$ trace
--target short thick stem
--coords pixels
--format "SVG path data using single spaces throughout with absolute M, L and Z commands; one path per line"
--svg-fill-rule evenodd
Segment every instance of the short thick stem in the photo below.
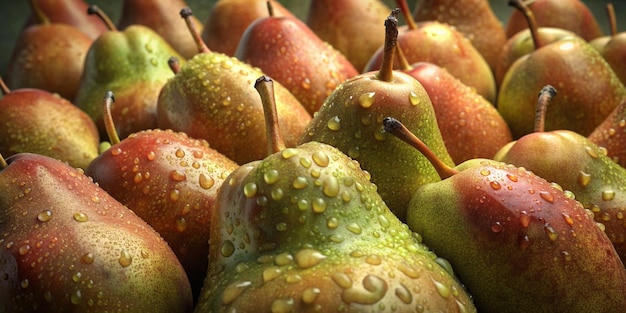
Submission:
M 557 92 L 555 88 L 551 85 L 547 85 L 542 88 L 539 94 L 536 109 L 535 119 L 534 132 L 544 132 L 545 128 L 545 118 L 548 106 L 553 97 L 556 96 Z
M 181 68 L 180 59 L 179 61 L 178 57 L 173 56 L 168 59 L 168 65 L 174 74 L 176 74 L 180 72 Z
M 380 68 L 378 74 L 378 78 L 382 81 L 390 82 L 393 78 L 393 60 L 397 44 L 398 30 L 398 23 L 397 18 L 398 10 L 395 8 L 385 21 L 385 41 L 383 51 L 383 56 Z

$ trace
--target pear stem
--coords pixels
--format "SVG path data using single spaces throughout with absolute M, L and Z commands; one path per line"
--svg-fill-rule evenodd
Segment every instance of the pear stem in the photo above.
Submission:
M 398 7 L 399 7 L 402 14 L 405 19 L 409 30 L 413 30 L 417 28 L 417 25 L 414 20 L 411 12 L 409 8 L 406 0 L 396 0 L 395 2 Z
M 267 1 L 267 6 L 268 12 L 270 17 L 274 17 L 274 10 L 270 0 Z
M 609 22 L 610 32 L 611 37 L 615 36 L 617 33 L 617 24 L 615 12 L 614 7 L 612 3 L 607 3 L 605 8 Z
M 544 46 L 538 33 L 538 26 L 535 19 L 534 15 L 528 6 L 527 3 L 521 0 L 509 0 L 508 4 L 513 7 L 520 11 L 526 20 L 529 28 L 535 49 L 536 50 Z
M 33 12 L 35 16 L 41 25 L 49 25 L 50 21 L 48 17 L 38 4 L 36 0 L 30 0 L 30 5 Z
M 286 148 L 279 129 L 279 122 L 275 97 L 273 81 L 269 76 L 261 76 L 256 81 L 254 86 L 261 98 L 263 106 L 265 121 L 266 131 L 268 146 L 268 154 L 272 154 L 283 150 Z
M 406 142 L 415 148 L 426 157 L 436 170 L 442 180 L 450 177 L 458 173 L 459 171 L 445 164 L 424 142 L 414 135 L 411 131 L 406 128 L 406 126 L 396 119 L 391 117 L 387 117 L 383 119 L 383 124 L 385 132 L 389 133 Z
M 549 103 L 554 96 L 556 96 L 557 92 L 555 88 L 550 85 L 545 85 L 541 90 L 539 94 L 536 109 L 535 119 L 534 132 L 544 132 L 545 128 L 545 117 Z
M 377 74 L 378 78 L 382 81 L 390 82 L 393 78 L 393 60 L 397 44 L 398 30 L 398 21 L 397 19 L 398 9 L 394 9 L 389 16 L 385 19 L 385 40 L 383 53 L 383 57 L 379 71 Z
M 200 53 L 209 53 L 211 52 L 201 37 L 200 33 L 198 31 L 194 22 L 191 18 L 193 14 L 192 10 L 188 6 L 180 10 L 180 16 L 184 19 L 188 29 L 192 36 Z
M 0 91 L 2 91 L 2 94 L 5 95 L 9 94 L 11 91 L 2 78 L 1 76 L 0 79 Z
M 179 61 L 178 57 L 173 56 L 168 59 L 168 65 L 174 74 L 176 74 L 180 72 L 181 68 L 180 59 Z
M 4 169 L 8 167 L 8 164 L 0 152 L 0 169 Z
M 102 11 L 98 6 L 94 5 L 90 5 L 87 10 L 87 14 L 91 15 L 95 15 L 94 14 L 102 20 L 110 31 L 118 31 L 117 27 L 115 25 L 107 14 Z
M 102 104 L 103 110 L 103 119 L 105 128 L 110 142 L 112 146 L 120 142 L 120 139 L 116 130 L 112 116 L 111 111 L 111 105 L 115 100 L 114 95 L 112 91 L 108 90 L 105 93 Z
M 410 71 L 413 67 L 408 61 L 405 55 L 404 54 L 399 42 L 397 42 L 396 45 L 395 55 L 399 63 L 398 67 L 402 70 L 406 71 Z

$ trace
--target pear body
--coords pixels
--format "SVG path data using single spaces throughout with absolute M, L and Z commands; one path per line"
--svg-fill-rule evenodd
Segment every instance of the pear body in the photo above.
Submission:
M 626 32 L 622 32 L 611 37 L 611 38 L 603 47 L 600 52 L 602 56 L 607 62 L 611 67 L 622 83 L 626 85 Z
M 94 40 L 102 34 L 108 31 L 107 27 L 97 16 L 86 14 L 89 6 L 89 2 L 82 0 L 36 0 L 39 7 L 49 19 L 51 23 L 58 23 L 70 25 L 79 29 L 93 40 Z M 37 23 L 35 16 L 31 16 L 25 24 L 25 27 Z
M 330 312 L 338 309 L 348 312 L 361 312 L 393 307 L 397 312 L 414 312 L 418 306 L 426 311 L 475 312 L 470 299 L 462 287 L 445 268 L 437 263 L 435 254 L 419 243 L 414 235 L 388 209 L 369 180 L 369 175 L 360 169 L 359 164 L 335 148 L 318 142 L 309 142 L 294 148 L 288 148 L 257 161 L 242 166 L 231 174 L 218 193 L 218 205 L 211 222 L 217 226 L 211 236 L 209 274 L 195 312 L 242 312 L 288 310 L 296 312 Z
M 607 156 L 622 167 L 626 167 L 626 134 L 624 130 L 626 126 L 626 97 L 620 103 L 602 123 L 596 127 L 588 137 L 590 141 L 596 145 L 605 149 Z

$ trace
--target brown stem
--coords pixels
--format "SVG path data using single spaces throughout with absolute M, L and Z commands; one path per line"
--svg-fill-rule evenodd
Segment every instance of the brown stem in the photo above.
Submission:
M 2 91 L 2 94 L 5 95 L 9 94 L 11 91 L 2 78 L 1 76 L 0 79 L 0 91 Z
M 426 157 L 436 170 L 442 180 L 450 177 L 458 173 L 459 171 L 445 164 L 422 140 L 417 137 L 400 122 L 396 119 L 391 117 L 385 117 L 383 121 L 384 130 L 409 144 L 415 148 Z
M 94 14 L 102 20 L 110 31 L 117 31 L 118 29 L 106 13 L 103 12 L 98 6 L 94 5 L 90 5 L 87 10 L 88 15 L 94 15 Z
M 399 42 L 396 43 L 395 56 L 399 64 L 398 66 L 400 70 L 409 71 L 413 69 L 413 67 L 408 61 L 402 50 Z
M 8 167 L 8 164 L 0 152 L 0 169 L 4 169 Z
M 267 1 L 267 6 L 268 12 L 270 17 L 274 17 L 274 10 L 270 0 Z
M 617 33 L 617 24 L 615 12 L 614 7 L 612 3 L 607 3 L 605 8 L 607 15 L 609 21 L 610 33 L 611 36 L 615 36 Z
M 50 21 L 48 17 L 38 4 L 37 0 L 30 0 L 30 5 L 33 12 L 36 18 L 39 22 L 39 24 L 44 25 L 49 25 Z
M 545 85 L 541 90 L 539 94 L 536 108 L 535 121 L 534 132 L 544 132 L 545 128 L 545 117 L 549 103 L 554 96 L 556 96 L 557 92 L 555 88 L 550 85 Z
M 527 3 L 521 0 L 509 0 L 508 4 L 513 7 L 520 11 L 526 20 L 529 28 L 535 49 L 536 50 L 543 47 L 543 43 L 542 43 L 538 33 L 538 26 L 535 19 L 534 15 L 528 6 Z
M 111 144 L 112 146 L 120 142 L 120 140 L 117 132 L 115 126 L 112 116 L 111 111 L 111 105 L 115 100 L 114 95 L 112 91 L 108 90 L 105 93 L 102 104 L 103 108 L 103 113 L 104 125 Z
M 395 2 L 396 4 L 399 8 L 402 13 L 402 14 L 406 21 L 408 29 L 412 30 L 417 28 L 417 25 L 414 20 L 406 0 L 396 0 Z
M 179 73 L 181 69 L 181 66 L 180 61 L 178 57 L 173 56 L 168 59 L 168 65 L 169 67 L 172 71 L 175 74 Z
M 192 36 L 200 53 L 211 53 L 210 49 L 206 45 L 196 27 L 191 17 L 193 14 L 192 10 L 188 6 L 180 10 L 180 16 L 184 19 L 188 29 Z
M 279 126 L 279 122 L 276 105 L 273 82 L 269 76 L 261 76 L 256 81 L 254 86 L 260 96 L 262 101 L 265 119 L 267 141 L 268 143 L 268 154 L 272 154 L 284 150 L 286 146 L 280 134 Z
M 398 30 L 398 23 L 397 19 L 398 9 L 394 9 L 385 21 L 385 40 L 383 53 L 383 57 L 380 68 L 379 67 L 378 78 L 382 81 L 390 82 L 393 78 L 393 60 L 397 44 Z

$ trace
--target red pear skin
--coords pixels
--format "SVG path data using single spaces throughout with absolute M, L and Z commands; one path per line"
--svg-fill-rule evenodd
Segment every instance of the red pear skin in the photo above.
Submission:
M 251 65 L 259 68 L 266 74 L 287 88 L 311 114 L 319 110 L 325 100 L 335 89 L 341 83 L 359 73 L 343 54 L 330 45 L 319 38 L 305 23 L 294 17 L 282 17 L 269 16 L 258 19 L 247 28 L 242 37 L 235 53 L 235 57 Z
M 152 226 L 167 242 L 183 265 L 192 284 L 192 288 L 200 289 L 207 271 L 209 246 L 210 216 L 213 209 L 217 192 L 225 179 L 238 165 L 208 146 L 206 141 L 189 138 L 185 133 L 177 133 L 170 130 L 145 130 L 131 135 L 114 145 L 95 159 L 86 170 L 86 174 L 94 179 L 102 188 Z
M 192 312 L 192 298 L 189 282 L 181 265 L 165 241 L 144 221 L 109 195 L 80 170 L 48 157 L 34 154 L 23 153 L 7 158 L 8 165 L 0 171 L 0 227 L 0 271 L 4 278 L 0 284 L 0 307 L 6 312 L 139 312 Z
M 611 37 L 611 38 L 601 50 L 601 54 L 603 57 L 611 67 L 617 76 L 624 85 L 626 85 L 626 31 L 615 35 Z
M 89 6 L 89 2 L 82 0 L 36 0 L 39 6 L 49 18 L 51 23 L 59 23 L 73 26 L 79 29 L 83 32 L 90 38 L 94 40 L 102 34 L 108 31 L 108 27 L 101 22 L 97 17 L 87 14 L 86 13 Z M 26 23 L 25 27 L 37 22 L 33 15 Z
M 626 168 L 626 97 L 625 97 L 609 116 L 597 127 L 593 131 L 587 138 L 596 145 L 605 149 L 608 157 L 621 166 Z
M 234 56 L 236 49 L 241 38 L 247 27 L 258 18 L 267 17 L 268 13 L 267 4 L 267 0 L 218 0 L 211 8 L 202 32 L 202 37 L 209 49 L 213 51 L 223 53 L 230 56 Z M 296 17 L 278 1 L 271 1 L 275 16 L 285 16 Z

